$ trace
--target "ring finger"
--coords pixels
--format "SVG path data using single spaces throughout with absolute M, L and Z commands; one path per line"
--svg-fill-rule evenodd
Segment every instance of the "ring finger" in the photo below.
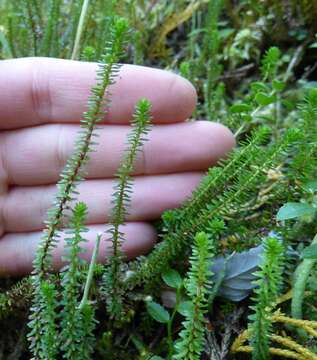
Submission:
M 133 186 L 131 197 L 131 202 L 127 218 L 128 221 L 147 221 L 155 219 L 159 217 L 163 211 L 179 206 L 185 200 L 189 197 L 201 179 L 202 173 L 196 172 L 190 172 L 188 173 L 136 177 Z M 20 232 L 41 230 L 46 219 L 46 214 L 52 203 L 56 191 L 56 187 L 52 185 L 47 186 L 25 187 L 17 187 L 10 190 L 6 198 L 3 202 L 3 220 L 5 232 Z M 78 189 L 79 193 L 77 201 L 82 201 L 86 203 L 88 207 L 88 213 L 87 224 L 102 224 L 108 222 L 112 206 L 111 202 L 112 198 L 113 189 L 115 182 L 112 178 L 102 180 L 89 180 L 78 185 Z
M 28 232 L 26 233 L 17 233 L 7 234 L 2 237 L 0 241 L 0 278 L 9 275 L 19 276 L 27 274 L 31 272 L 35 253 L 43 232 Z M 156 233 L 152 226 L 148 224 L 140 222 L 141 223 L 128 223 L 120 229 L 125 240 L 122 246 L 122 250 L 128 259 L 145 254 L 152 248 L 156 240 Z M 103 225 L 89 225 L 88 232 L 83 235 L 87 242 L 83 242 L 81 245 L 85 252 L 80 256 L 89 262 L 93 250 L 96 237 L 99 232 L 104 232 L 101 240 L 100 249 L 98 257 L 98 262 L 104 262 L 110 251 L 109 235 L 105 231 L 110 227 Z M 53 266 L 55 270 L 59 269 L 65 264 L 62 259 L 64 252 L 64 239 L 67 234 L 60 232 L 61 237 L 57 247 L 53 251 Z

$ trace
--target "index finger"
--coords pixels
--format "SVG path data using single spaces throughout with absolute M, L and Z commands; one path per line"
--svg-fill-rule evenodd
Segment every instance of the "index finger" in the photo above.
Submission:
M 80 121 L 83 112 L 87 110 L 87 100 L 90 93 L 90 88 L 95 84 L 97 64 L 84 62 L 46 58 L 22 58 L 24 59 L 5 60 L 0 62 L 0 129 L 11 129 L 50 123 L 75 123 Z M 105 117 L 105 121 L 112 123 L 123 124 L 129 123 L 133 114 L 135 103 L 141 98 L 147 97 L 152 103 L 153 121 L 157 123 L 170 123 L 183 121 L 191 116 L 196 104 L 196 92 L 191 83 L 177 75 L 167 71 L 133 65 L 124 65 L 121 69 L 119 75 L 116 79 L 116 83 L 109 88 L 110 92 L 111 107 Z

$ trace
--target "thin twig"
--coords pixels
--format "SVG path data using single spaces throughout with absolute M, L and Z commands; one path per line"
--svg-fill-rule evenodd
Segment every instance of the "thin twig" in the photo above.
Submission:
M 74 46 L 71 58 L 71 60 L 76 60 L 78 56 L 78 54 L 80 47 L 80 43 L 84 27 L 84 23 L 87 15 L 89 3 L 90 0 L 84 0 L 78 25 L 76 35 Z
M 100 242 L 102 234 L 98 233 L 90 263 L 87 277 L 83 296 L 79 306 L 79 310 L 82 310 L 86 304 L 88 300 L 89 292 L 90 290 L 93 277 L 96 263 L 99 250 Z

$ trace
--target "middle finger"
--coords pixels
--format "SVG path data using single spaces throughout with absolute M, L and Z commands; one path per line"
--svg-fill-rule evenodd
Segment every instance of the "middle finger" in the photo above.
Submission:
M 231 149 L 234 144 L 234 140 L 230 131 L 222 125 L 205 121 L 196 121 L 196 122 L 162 125 L 155 125 L 148 136 L 149 140 L 145 143 L 143 152 L 139 154 L 135 167 L 135 174 L 140 175 L 165 174 L 177 172 L 196 171 L 204 170 L 216 163 L 218 159 Z M 59 175 L 73 151 L 79 125 L 54 124 L 9 131 L 5 131 L 0 134 L 0 149 L 5 167 L 7 182 L 11 185 L 29 186 L 49 184 L 54 184 L 59 179 Z M 87 165 L 88 179 L 113 177 L 117 170 L 122 157 L 123 152 L 126 147 L 126 136 L 132 128 L 128 126 L 108 125 L 98 131 L 100 136 L 97 140 L 96 152 L 90 153 L 91 159 Z

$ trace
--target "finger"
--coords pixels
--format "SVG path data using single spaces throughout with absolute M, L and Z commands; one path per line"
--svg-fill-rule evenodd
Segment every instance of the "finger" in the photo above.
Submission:
M 32 271 L 32 264 L 36 250 L 43 232 L 28 232 L 24 233 L 8 234 L 3 236 L 0 241 L 0 277 L 11 275 L 16 275 L 18 276 L 27 274 Z M 152 248 L 156 240 L 156 233 L 151 225 L 144 223 L 128 223 L 119 229 L 123 232 L 125 240 L 122 247 L 122 251 L 128 259 L 145 254 Z M 91 225 L 87 233 L 81 235 L 88 241 L 82 243 L 81 247 L 86 250 L 81 256 L 89 262 L 93 250 L 96 237 L 99 232 L 103 232 L 109 228 L 109 226 L 101 225 Z M 64 240 L 65 236 L 69 237 L 69 234 L 61 233 L 61 237 L 57 247 L 53 252 L 53 259 L 54 269 L 59 270 L 64 264 L 62 257 L 65 253 L 64 248 Z M 107 256 L 111 251 L 110 247 L 109 234 L 104 233 L 101 240 L 100 249 L 98 259 L 99 262 L 104 262 Z
M 0 61 L 0 128 L 8 129 L 31 126 L 48 123 L 78 123 L 83 113 L 86 109 L 87 100 L 90 93 L 90 89 L 95 83 L 97 65 L 93 63 L 86 63 L 60 59 L 40 58 L 26 58 Z M 152 103 L 153 121 L 166 123 L 182 121 L 190 116 L 196 104 L 196 94 L 192 85 L 186 80 L 170 72 L 156 69 L 132 65 L 124 65 L 121 70 L 115 84 L 109 88 L 110 92 L 111 107 L 105 120 L 112 123 L 129 123 L 136 103 L 140 98 L 148 98 Z
M 185 123 L 154 126 L 148 137 L 149 141 L 145 142 L 143 152 L 139 154 L 135 167 L 135 174 L 141 175 L 161 174 L 204 170 L 213 165 L 234 146 L 234 138 L 230 131 L 222 125 L 205 121 L 198 121 Z M 0 136 L 0 147 L 7 177 L 7 183 L 14 185 L 39 185 L 56 183 L 62 170 L 73 151 L 79 125 L 60 125 L 54 124 L 3 132 Z M 127 134 L 132 129 L 128 126 L 107 126 L 98 132 L 100 136 L 98 140 L 97 152 L 90 153 L 91 159 L 87 167 L 88 178 L 99 178 L 112 177 L 118 169 L 126 143 Z
M 134 181 L 132 189 L 131 200 L 127 217 L 127 221 L 145 221 L 159 218 L 162 212 L 168 209 L 178 207 L 185 199 L 189 197 L 201 179 L 202 173 L 183 173 L 179 174 L 161 175 L 156 176 L 138 177 Z M 6 232 L 22 232 L 39 230 L 43 228 L 43 223 L 46 219 L 47 210 L 51 207 L 56 190 L 56 186 L 40 186 L 38 187 L 18 187 L 11 190 L 7 198 L 4 202 L 3 217 L 4 228 Z M 114 180 L 109 179 L 107 180 L 91 180 L 81 183 L 78 188 L 79 193 L 77 201 L 82 201 L 86 203 L 88 207 L 88 215 L 87 224 L 106 223 L 109 219 L 109 215 L 113 206 L 112 201 L 113 188 L 115 184 Z

